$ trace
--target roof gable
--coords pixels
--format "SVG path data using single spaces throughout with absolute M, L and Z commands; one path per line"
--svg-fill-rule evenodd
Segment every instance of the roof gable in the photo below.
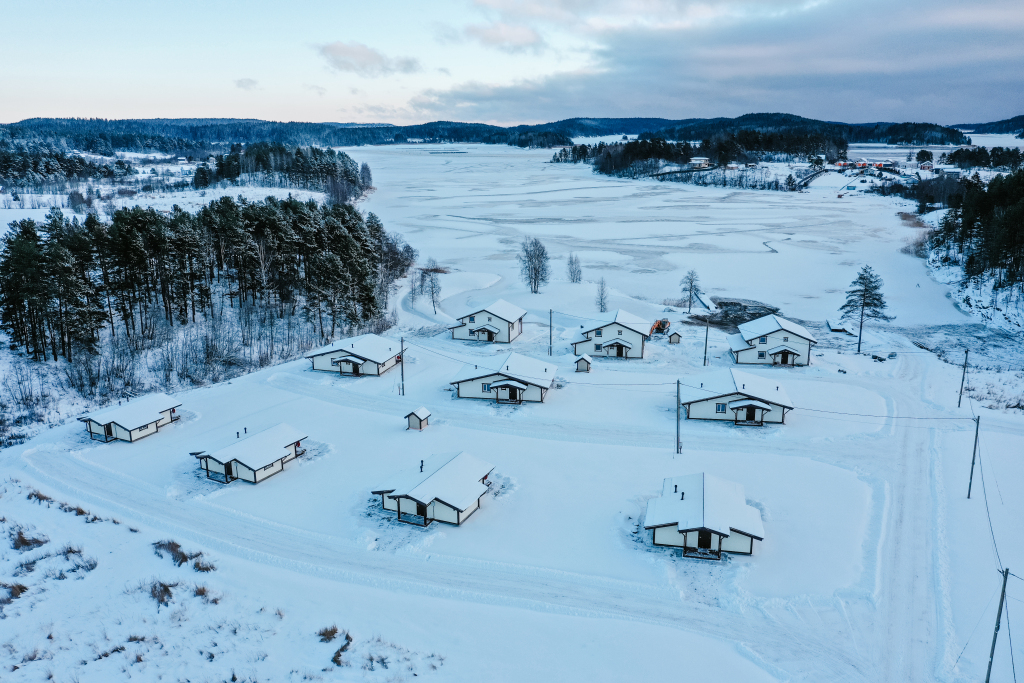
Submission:
M 451 383 L 456 383 L 493 375 L 499 375 L 525 383 L 546 388 L 550 387 L 557 371 L 557 366 L 513 352 L 507 355 L 503 360 L 495 364 L 477 364 L 464 366 Z
M 161 418 L 160 413 L 180 406 L 182 402 L 163 393 L 156 393 L 134 398 L 119 405 L 106 408 L 90 413 L 79 419 L 82 421 L 91 420 L 99 424 L 106 424 L 115 423 L 128 430 L 134 430 L 157 421 Z
M 471 506 L 489 488 L 480 481 L 494 469 L 494 465 L 465 452 L 460 452 L 453 457 L 441 458 L 432 458 L 428 468 L 426 461 L 422 473 L 416 472 L 388 495 L 392 497 L 407 497 L 426 505 L 438 500 L 461 511 Z
M 339 351 L 344 351 L 351 355 L 377 363 L 384 363 L 400 353 L 400 343 L 374 334 L 365 334 L 354 337 L 338 340 L 330 344 L 307 353 L 304 357 L 309 358 Z
M 749 340 L 770 334 L 779 330 L 783 330 L 799 336 L 813 342 L 817 342 L 814 336 L 805 328 L 798 324 L 776 315 L 772 314 L 739 325 L 738 329 L 744 340 Z
M 623 327 L 630 329 L 646 337 L 649 335 L 652 323 L 621 309 L 617 309 L 616 311 L 597 317 L 587 322 L 583 325 L 581 330 L 583 334 L 599 329 L 607 327 L 613 324 L 618 324 Z
M 209 454 L 209 456 L 222 463 L 226 463 L 235 460 L 254 470 L 264 467 L 286 456 L 285 448 L 308 437 L 303 432 L 285 423 L 280 423 L 236 441 L 230 445 Z
M 725 369 L 689 377 L 680 388 L 680 400 L 682 405 L 734 394 L 739 394 L 791 409 L 794 407 L 784 387 L 776 380 L 769 379 L 740 370 Z
M 662 497 L 649 500 L 644 527 L 648 529 L 676 525 L 679 531 L 707 529 L 728 537 L 733 530 L 761 540 L 765 535 L 759 510 L 746 504 L 744 490 L 740 484 L 702 473 L 664 479 Z
M 502 299 L 499 299 L 488 306 L 476 311 L 468 313 L 460 317 L 460 320 L 469 316 L 474 316 L 484 312 L 490 313 L 508 322 L 514 322 L 526 315 L 527 311 Z

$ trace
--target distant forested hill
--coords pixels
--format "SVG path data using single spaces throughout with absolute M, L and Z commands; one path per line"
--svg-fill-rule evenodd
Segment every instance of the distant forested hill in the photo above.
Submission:
M 958 124 L 953 127 L 981 134 L 1007 134 L 1024 135 L 1024 115 L 994 122 L 985 123 L 963 124 Z
M 324 147 L 400 143 L 411 139 L 432 142 L 471 142 L 514 145 L 522 147 L 547 147 L 569 145 L 573 136 L 642 135 L 673 140 L 701 140 L 747 133 L 745 141 L 754 145 L 800 149 L 821 147 L 823 140 L 842 149 L 840 142 L 883 142 L 895 144 L 965 144 L 969 140 L 955 129 L 927 123 L 888 123 L 854 124 L 819 121 L 788 114 L 764 113 L 725 118 L 675 120 L 659 118 L 576 118 L 543 124 L 503 127 L 477 123 L 438 121 L 415 125 L 278 122 L 249 119 L 30 119 L 0 126 L 0 136 L 10 148 L 36 148 L 43 146 L 63 154 L 78 151 L 110 156 L 116 151 L 153 152 L 193 156 L 238 144 L 264 142 L 287 145 Z M 753 140 L 750 131 L 761 136 L 760 142 Z

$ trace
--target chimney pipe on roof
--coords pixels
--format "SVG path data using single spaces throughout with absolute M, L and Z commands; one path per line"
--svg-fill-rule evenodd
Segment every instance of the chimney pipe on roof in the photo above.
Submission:
M 685 500 L 685 492 L 682 492 L 681 495 L 681 500 Z
M 420 471 L 421 473 L 423 472 L 424 464 L 424 460 L 421 459 L 420 467 Z
M 247 433 L 247 427 L 244 428 L 244 433 Z
M 675 487 L 674 492 L 678 492 L 678 484 L 676 484 Z
M 237 430 L 236 432 L 236 439 L 239 438 L 240 438 L 240 434 Z

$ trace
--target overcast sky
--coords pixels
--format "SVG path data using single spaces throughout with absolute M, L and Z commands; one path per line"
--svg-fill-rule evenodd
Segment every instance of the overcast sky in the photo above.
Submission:
M 37 0 L 6 5 L 0 20 L 0 123 L 35 117 L 176 118 L 183 117 L 227 117 L 312 121 L 416 123 L 440 119 L 508 124 L 543 122 L 578 116 L 689 118 L 776 111 L 836 121 L 931 121 L 945 124 L 988 121 L 1024 114 L 1024 0 L 962 1 L 940 0 L 766 0 L 759 2 L 644 0 L 459 0 L 357 2 L 291 0 L 197 1 L 107 0 L 100 2 Z

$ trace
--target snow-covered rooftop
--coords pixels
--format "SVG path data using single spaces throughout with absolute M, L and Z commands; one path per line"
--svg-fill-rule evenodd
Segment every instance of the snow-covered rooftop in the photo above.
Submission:
M 729 335 L 727 337 L 731 350 L 735 352 L 746 350 L 753 348 L 744 338 L 742 334 L 737 333 Z
M 635 331 L 645 336 L 649 335 L 652 323 L 628 312 L 621 309 L 617 309 L 597 316 L 582 325 L 580 330 L 584 333 L 616 323 L 622 326 Z
M 378 363 L 383 363 L 400 353 L 400 342 L 373 334 L 365 334 L 355 337 L 338 340 L 329 345 L 308 352 L 304 357 L 308 358 L 343 350 L 354 356 Z
M 91 413 L 79 419 L 83 421 L 89 419 L 100 424 L 106 424 L 115 423 L 128 430 L 134 430 L 145 425 L 155 422 L 161 418 L 160 413 L 182 405 L 180 401 L 163 393 L 156 393 L 135 398 L 118 406 L 110 407 Z
M 429 410 L 422 406 L 406 415 L 405 418 L 407 418 L 412 415 L 415 415 L 418 419 L 423 420 L 428 418 L 431 414 Z
M 815 337 L 802 326 L 779 316 L 772 314 L 742 324 L 738 326 L 739 331 L 745 340 L 749 340 L 770 334 L 781 329 L 802 337 L 816 343 Z
M 480 481 L 494 469 L 494 465 L 462 451 L 454 456 L 431 458 L 429 462 L 424 462 L 424 472 L 415 472 L 412 476 L 408 477 L 388 495 L 393 498 L 407 497 L 426 505 L 437 499 L 461 511 L 466 510 L 487 491 L 487 486 Z
M 680 401 L 685 404 L 736 393 L 788 408 L 794 407 L 785 390 L 778 381 L 766 378 L 736 369 L 723 369 L 699 375 L 690 376 L 682 383 Z
M 306 438 L 306 434 L 287 424 L 281 423 L 268 428 L 260 432 L 252 434 L 208 455 L 222 464 L 235 460 L 255 470 L 266 466 L 286 456 L 285 448 Z
M 500 299 L 481 309 L 467 313 L 460 317 L 465 318 L 471 315 L 476 315 L 483 312 L 488 312 L 508 322 L 513 322 L 526 315 L 527 311 L 513 304 L 502 299 Z
M 546 388 L 551 386 L 558 368 L 551 364 L 512 352 L 501 361 L 496 363 L 465 365 L 451 382 L 455 383 L 486 376 L 493 374 L 499 374 L 526 383 Z
M 728 537 L 733 530 L 761 540 L 765 537 L 760 511 L 746 504 L 744 489 L 740 484 L 702 473 L 664 479 L 662 497 L 649 500 L 645 520 L 645 529 L 675 525 L 682 531 L 706 529 Z

